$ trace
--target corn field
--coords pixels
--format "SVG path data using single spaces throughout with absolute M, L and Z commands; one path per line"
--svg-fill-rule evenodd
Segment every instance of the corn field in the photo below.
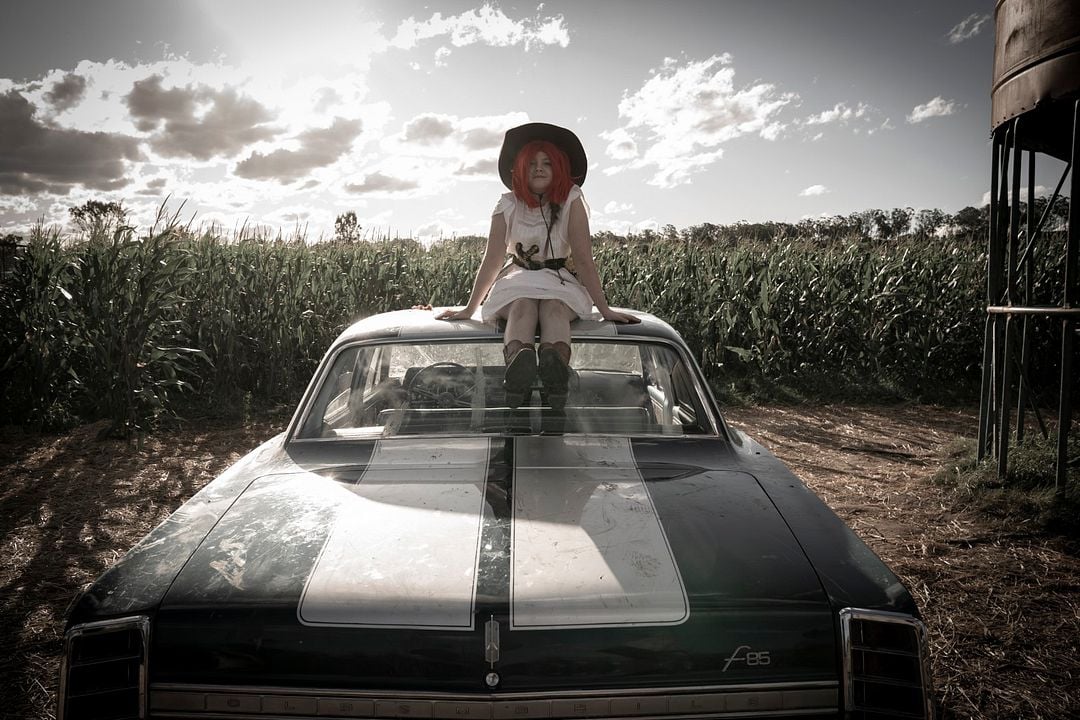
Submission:
M 0 286 L 0 388 L 7 421 L 45 428 L 106 417 L 117 431 L 135 432 L 163 414 L 199 415 L 250 400 L 288 405 L 295 403 L 330 341 L 350 323 L 372 313 L 424 304 L 464 304 L 485 243 L 481 238 L 450 239 L 428 249 L 411 240 L 320 242 L 200 233 L 169 223 L 140 235 L 128 227 L 75 239 L 38 228 Z M 874 239 L 858 234 L 823 241 L 815 238 L 705 242 L 677 236 L 619 237 L 604 233 L 594 242 L 594 253 L 611 304 L 651 311 L 680 330 L 720 395 L 785 387 L 813 397 L 853 398 L 864 392 L 886 392 L 897 398 L 931 399 L 938 393 L 974 400 L 979 379 L 985 299 L 984 244 L 967 238 Z M 1036 271 L 1036 294 L 1051 303 L 1061 262 L 1047 254 Z M 1043 370 L 1053 379 L 1052 360 Z

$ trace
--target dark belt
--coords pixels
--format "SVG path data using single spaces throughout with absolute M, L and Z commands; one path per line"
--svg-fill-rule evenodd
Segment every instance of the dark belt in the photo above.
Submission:
M 516 265 L 528 270 L 537 270 L 548 269 L 557 271 L 563 269 L 566 264 L 566 258 L 554 258 L 548 259 L 542 262 L 537 262 L 530 259 L 525 261 L 516 255 L 510 255 L 511 261 Z

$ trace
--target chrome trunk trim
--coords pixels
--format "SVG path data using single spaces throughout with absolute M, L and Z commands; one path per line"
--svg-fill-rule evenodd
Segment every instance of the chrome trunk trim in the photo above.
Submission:
M 839 683 L 821 682 L 752 684 L 670 688 L 646 688 L 629 691 L 558 691 L 527 693 L 501 693 L 369 692 L 331 689 L 319 690 L 292 688 L 205 686 L 154 684 L 150 690 L 150 708 L 155 717 L 200 717 L 221 714 L 261 717 L 284 715 L 381 718 L 424 718 L 430 720 L 508 720 L 535 718 L 625 718 L 667 720 L 723 716 L 758 717 L 835 713 L 839 706 Z

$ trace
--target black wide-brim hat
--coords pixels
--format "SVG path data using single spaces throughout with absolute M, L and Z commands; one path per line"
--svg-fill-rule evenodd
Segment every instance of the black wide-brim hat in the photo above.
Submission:
M 566 153 L 570 163 L 570 173 L 572 181 L 580 186 L 584 184 L 587 168 L 587 158 L 582 144 L 576 135 L 568 129 L 545 123 L 529 123 L 508 130 L 505 135 L 498 163 L 500 177 L 505 186 L 512 191 L 512 169 L 516 158 L 521 149 L 530 142 L 538 140 L 551 142 Z

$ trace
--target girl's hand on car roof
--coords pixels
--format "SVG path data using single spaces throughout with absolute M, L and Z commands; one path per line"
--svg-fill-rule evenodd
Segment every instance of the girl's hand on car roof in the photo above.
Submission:
M 605 320 L 611 321 L 619 323 L 632 324 L 640 323 L 641 322 L 639 318 L 635 316 L 613 310 L 610 308 L 601 311 L 601 314 Z
M 467 307 L 457 310 L 448 307 L 435 315 L 436 319 L 451 321 L 456 320 L 467 320 L 472 318 L 475 312 L 475 311 Z

